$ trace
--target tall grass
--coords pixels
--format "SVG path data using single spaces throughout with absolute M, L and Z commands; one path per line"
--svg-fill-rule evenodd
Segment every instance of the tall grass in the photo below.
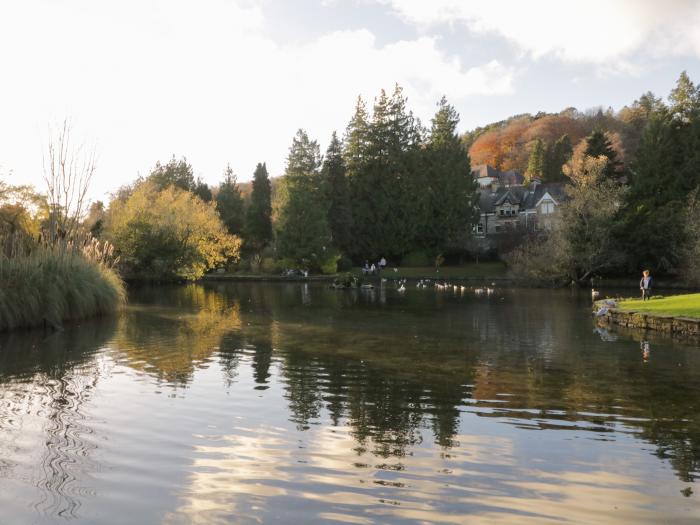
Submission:
M 125 301 L 126 294 L 123 283 L 112 267 L 111 257 L 112 250 L 110 245 L 88 238 L 77 241 L 55 241 L 51 243 L 35 243 L 31 245 L 15 239 L 4 239 L 3 251 L 0 255 L 0 330 L 37 326 L 47 323 L 59 327 L 63 321 L 80 319 L 116 311 Z

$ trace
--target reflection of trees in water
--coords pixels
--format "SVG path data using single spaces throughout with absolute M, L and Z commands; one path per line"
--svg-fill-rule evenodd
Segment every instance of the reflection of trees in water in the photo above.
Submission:
M 0 388 L 0 457 L 20 457 L 34 451 L 23 450 L 19 442 L 33 437 L 42 443 L 43 449 L 35 471 L 30 475 L 41 494 L 33 506 L 42 514 L 70 519 L 76 517 L 83 497 L 93 494 L 91 489 L 80 485 L 86 474 L 96 468 L 90 459 L 91 452 L 96 447 L 84 439 L 93 432 L 83 410 L 102 373 L 102 364 L 93 356 L 114 333 L 114 319 L 100 319 L 68 327 L 65 332 L 54 334 L 47 338 L 37 331 L 4 335 L 0 341 L 2 360 L 0 364 L 0 385 L 5 384 L 8 388 Z M 42 423 L 42 430 L 37 431 L 33 419 Z
M 224 296 L 202 286 L 190 285 L 178 287 L 163 287 L 157 295 L 152 295 L 150 288 L 138 293 L 138 299 L 151 301 L 146 305 L 137 303 L 129 306 L 121 317 L 113 345 L 123 356 L 128 366 L 154 376 L 160 381 L 176 386 L 187 384 L 198 366 L 210 360 L 219 349 L 222 337 L 229 332 L 240 329 L 240 307 L 237 301 L 227 302 Z M 228 367 L 232 372 L 235 367 Z
M 570 298 L 546 291 L 514 291 L 483 301 L 433 294 L 407 294 L 399 308 L 389 308 L 368 296 L 311 288 L 303 303 L 296 285 L 222 285 L 221 294 L 241 297 L 244 339 L 252 347 L 255 382 L 267 381 L 273 346 L 278 350 L 292 420 L 302 429 L 322 417 L 324 408 L 335 425 L 347 419 L 360 450 L 369 446 L 378 456 L 401 455 L 421 440 L 421 429 L 431 429 L 435 442 L 444 447 L 454 446 L 465 398 L 473 398 L 472 408 L 479 416 L 500 418 L 524 428 L 581 430 L 599 433 L 629 430 L 657 446 L 657 455 L 669 461 L 681 479 L 692 481 L 700 460 L 700 431 L 693 399 L 700 393 L 674 388 L 677 384 L 698 385 L 699 363 L 676 362 L 691 355 L 680 348 L 643 364 L 636 350 L 629 355 L 620 345 L 612 348 L 593 334 L 586 299 L 579 299 L 580 308 L 569 307 Z

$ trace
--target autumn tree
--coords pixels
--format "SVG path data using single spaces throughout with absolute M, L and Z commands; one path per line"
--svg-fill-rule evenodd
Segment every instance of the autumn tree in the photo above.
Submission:
M 189 192 L 170 184 L 162 189 L 151 180 L 138 185 L 125 201 L 115 201 L 110 205 L 105 226 L 105 236 L 117 247 L 125 270 L 132 275 L 161 280 L 181 279 L 196 280 L 209 270 L 239 258 L 241 239 L 227 232 L 217 213 L 213 203 L 206 203 Z

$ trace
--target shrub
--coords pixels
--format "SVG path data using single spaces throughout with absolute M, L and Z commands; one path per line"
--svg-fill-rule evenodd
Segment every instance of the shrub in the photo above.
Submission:
M 320 269 L 323 274 L 333 274 L 337 273 L 338 269 L 338 262 L 341 257 L 338 253 L 334 253 L 329 256 L 326 260 L 322 262 Z
M 54 325 L 60 325 L 62 321 L 79 319 L 115 311 L 124 303 L 126 295 L 122 281 L 112 269 L 77 250 L 63 246 L 52 247 L 35 246 L 30 253 L 19 254 L 12 257 L 0 256 L 0 330 L 37 326 L 47 321 Z
M 337 271 L 340 272 L 349 272 L 352 268 L 353 267 L 352 260 L 346 256 L 343 255 L 338 259 L 337 264 Z
M 423 251 L 419 250 L 415 250 L 405 255 L 402 260 L 402 266 L 413 267 L 417 267 L 430 266 L 433 264 L 433 260 Z

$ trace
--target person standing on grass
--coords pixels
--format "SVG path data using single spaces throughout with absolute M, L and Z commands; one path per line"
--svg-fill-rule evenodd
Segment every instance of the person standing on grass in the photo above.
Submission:
M 640 288 L 642 295 L 642 300 L 646 300 L 650 299 L 652 287 L 652 279 L 649 270 L 643 270 L 642 277 L 640 281 Z

